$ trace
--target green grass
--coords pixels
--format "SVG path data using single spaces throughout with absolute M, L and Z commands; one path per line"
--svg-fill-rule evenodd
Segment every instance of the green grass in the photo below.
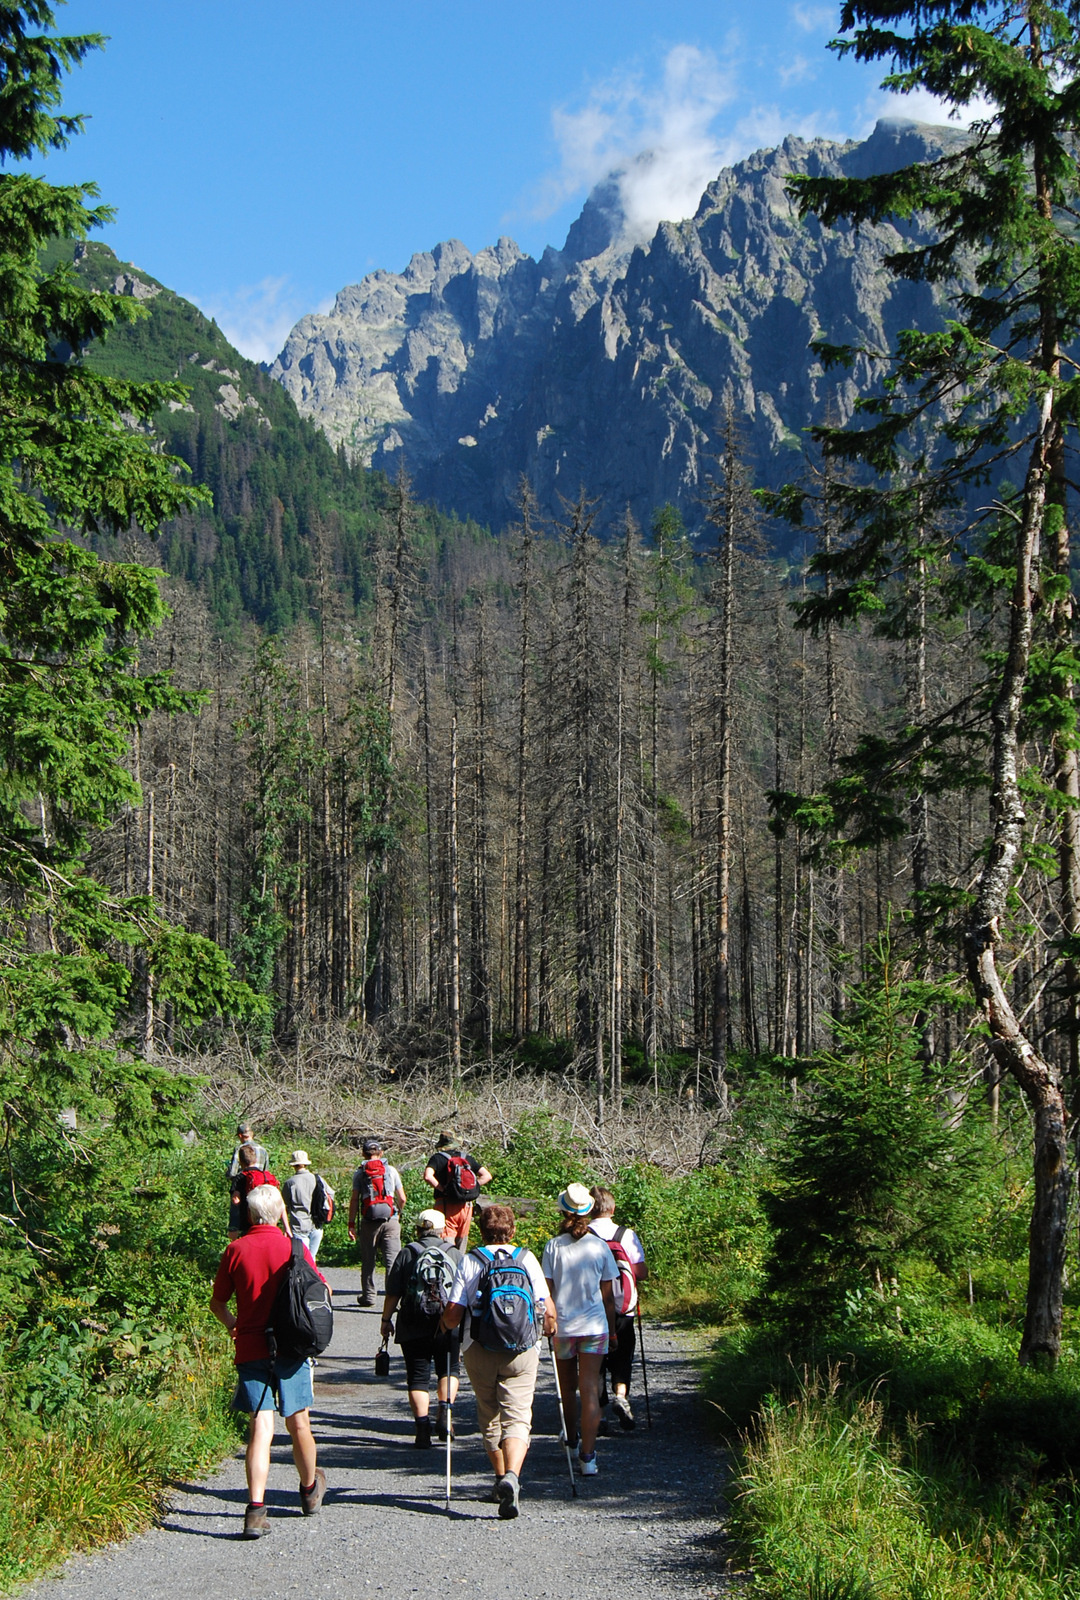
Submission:
M 1032 1483 L 1025 1497 L 979 1490 L 958 1460 L 933 1459 L 924 1468 L 919 1427 L 913 1420 L 905 1438 L 887 1428 L 885 1408 L 878 1394 L 845 1393 L 835 1368 L 827 1379 L 812 1378 L 792 1401 L 769 1400 L 746 1447 L 736 1489 L 734 1525 L 756 1574 L 755 1591 L 772 1600 L 1051 1600 L 1060 1600 L 1076 1581 L 1075 1516 Z
M 170 1481 L 210 1468 L 238 1443 L 237 1421 L 227 1408 L 232 1379 L 231 1351 L 213 1341 L 193 1351 L 190 1361 L 175 1365 L 155 1397 L 125 1395 L 93 1405 L 81 1423 L 59 1424 L 6 1444 L 7 1469 L 0 1477 L 0 1583 L 6 1590 L 37 1576 L 73 1552 L 85 1551 L 128 1536 L 148 1526 L 162 1510 Z

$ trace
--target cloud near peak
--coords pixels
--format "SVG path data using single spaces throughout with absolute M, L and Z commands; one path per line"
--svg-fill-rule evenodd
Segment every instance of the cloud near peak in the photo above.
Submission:
M 593 90 L 584 104 L 573 110 L 561 105 L 552 112 L 552 124 L 560 155 L 559 168 L 542 183 L 535 207 L 535 215 L 548 216 L 564 201 L 613 174 L 618 187 L 629 240 L 649 238 L 660 220 L 678 220 L 694 213 L 704 189 L 724 163 L 724 142 L 714 133 L 713 122 L 735 97 L 734 79 L 711 54 L 691 45 L 677 45 L 667 53 L 659 81 L 649 86 L 638 71 L 614 74 Z

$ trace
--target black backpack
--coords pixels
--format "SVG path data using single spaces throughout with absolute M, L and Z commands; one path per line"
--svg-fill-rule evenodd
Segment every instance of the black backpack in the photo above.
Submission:
M 320 1228 L 325 1227 L 330 1218 L 330 1200 L 327 1187 L 321 1175 L 316 1174 L 316 1180 L 310 1206 L 310 1216 L 315 1227 Z
M 519 1354 L 534 1347 L 538 1338 L 538 1319 L 531 1276 L 521 1259 L 525 1251 L 519 1246 L 509 1254 L 495 1254 L 490 1248 L 481 1246 L 470 1253 L 484 1264 L 478 1288 L 478 1297 L 471 1315 L 471 1337 L 485 1349 Z
M 303 1241 L 294 1234 L 290 1258 L 283 1274 L 265 1330 L 272 1360 L 297 1361 L 321 1354 L 330 1343 L 333 1331 L 333 1314 L 330 1291 L 317 1272 L 305 1259 Z

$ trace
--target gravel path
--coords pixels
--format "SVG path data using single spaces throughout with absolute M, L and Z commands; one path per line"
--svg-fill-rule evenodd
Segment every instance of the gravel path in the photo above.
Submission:
M 702 1598 L 727 1593 L 720 1526 L 723 1469 L 720 1451 L 706 1438 L 691 1360 L 671 1331 L 653 1322 L 645 1327 L 654 1428 L 647 1430 L 641 1395 L 636 1398 L 637 1430 L 598 1442 L 601 1473 L 571 1498 L 564 1450 L 560 1449 L 553 1375 L 545 1353 L 534 1411 L 534 1439 L 523 1475 L 520 1518 L 499 1522 L 495 1506 L 478 1502 L 492 1482 L 466 1377 L 456 1409 L 452 1513 L 445 1514 L 443 1492 L 444 1448 L 415 1451 L 401 1359 L 395 1349 L 390 1381 L 373 1377 L 379 1311 L 357 1308 L 358 1272 L 327 1270 L 336 1295 L 336 1337 L 316 1372 L 313 1424 L 329 1486 L 323 1510 L 316 1518 L 302 1519 L 288 1441 L 279 1419 L 267 1500 L 273 1533 L 256 1543 L 237 1539 L 246 1499 L 242 1457 L 232 1458 L 204 1483 L 179 1485 L 161 1525 L 126 1543 L 71 1562 L 23 1592 L 35 1600 L 142 1600 L 155 1592 L 176 1600 L 233 1600 L 246 1593 L 268 1600 L 356 1600 L 356 1596 L 431 1596 L 463 1591 L 473 1600 L 516 1600 L 522 1596 L 578 1600 L 590 1596 Z

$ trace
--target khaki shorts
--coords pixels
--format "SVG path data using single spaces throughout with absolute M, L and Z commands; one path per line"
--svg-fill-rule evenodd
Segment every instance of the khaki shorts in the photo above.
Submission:
M 504 1440 L 512 1438 L 527 1440 L 531 1437 L 532 1402 L 537 1378 L 540 1351 L 539 1344 L 530 1350 L 513 1355 L 499 1351 L 488 1351 L 474 1341 L 463 1354 L 463 1359 L 476 1399 L 478 1418 L 485 1445 L 489 1451 L 498 1449 Z

